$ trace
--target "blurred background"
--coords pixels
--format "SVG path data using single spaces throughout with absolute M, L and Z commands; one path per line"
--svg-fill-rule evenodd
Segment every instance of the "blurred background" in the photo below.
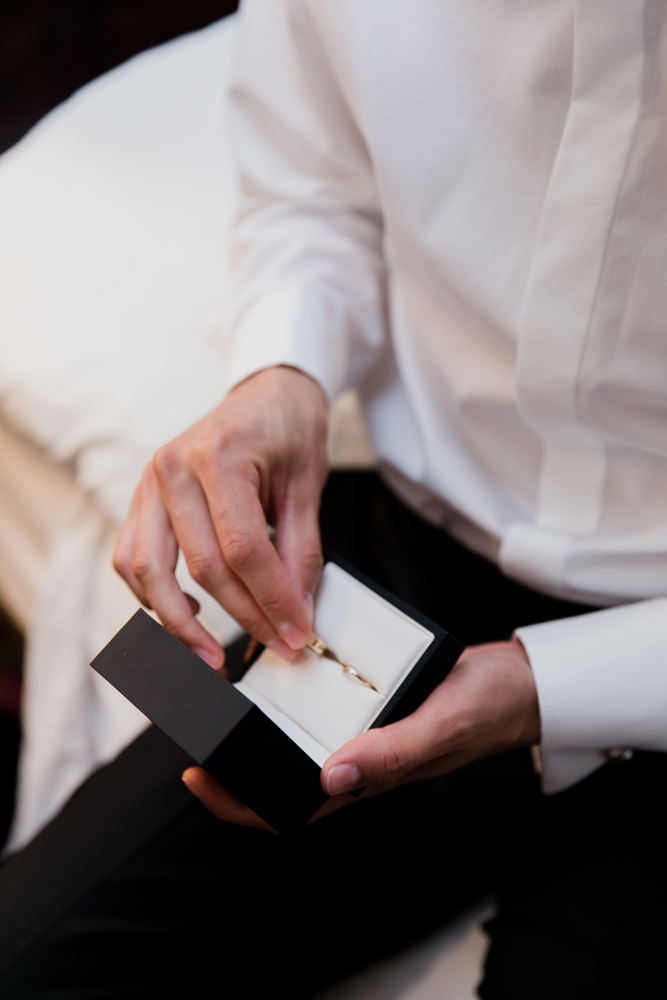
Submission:
M 8 149 L 48 112 L 83 85 L 140 52 L 190 31 L 199 29 L 234 11 L 238 4 L 227 0 L 0 0 L 0 153 Z M 4 609 L 0 607 L 0 843 L 4 842 L 12 813 L 18 748 L 20 735 L 18 718 L 23 642 L 21 631 Z

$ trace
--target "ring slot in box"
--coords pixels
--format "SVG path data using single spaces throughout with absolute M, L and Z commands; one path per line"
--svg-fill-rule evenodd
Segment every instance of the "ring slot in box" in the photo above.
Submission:
M 303 826 L 327 799 L 319 780 L 320 769 L 329 755 L 364 730 L 389 724 L 411 713 L 446 676 L 463 649 L 451 635 L 333 555 L 325 565 L 314 606 L 314 629 L 323 646 L 328 646 L 332 659 L 306 648 L 295 664 L 288 664 L 267 648 L 260 648 L 241 678 L 231 685 L 143 611 L 138 611 L 93 661 L 92 666 L 200 764 L 279 832 L 289 832 Z

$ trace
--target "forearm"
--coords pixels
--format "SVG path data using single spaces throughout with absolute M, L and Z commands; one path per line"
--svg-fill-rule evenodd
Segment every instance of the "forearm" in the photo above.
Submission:
M 381 213 L 368 151 L 306 13 L 288 0 L 250 0 L 243 7 L 240 46 L 231 95 L 231 118 L 240 183 L 240 207 L 231 243 L 234 280 L 227 380 L 228 388 L 258 369 L 283 364 L 300 368 L 319 381 L 330 399 L 361 378 L 375 361 L 386 337 L 385 272 Z

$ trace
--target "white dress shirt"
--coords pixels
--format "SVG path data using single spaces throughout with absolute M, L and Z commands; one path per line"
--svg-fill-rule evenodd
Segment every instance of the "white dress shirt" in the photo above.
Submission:
M 236 286 L 227 386 L 268 365 L 293 364 L 319 380 L 330 398 L 356 383 L 385 478 L 414 509 L 499 565 L 507 575 L 543 592 L 609 610 L 518 630 L 535 672 L 542 716 L 545 789 L 557 790 L 593 771 L 613 746 L 667 750 L 667 302 L 667 9 L 661 0 L 271 0 L 245 0 L 231 108 L 242 197 L 233 250 Z

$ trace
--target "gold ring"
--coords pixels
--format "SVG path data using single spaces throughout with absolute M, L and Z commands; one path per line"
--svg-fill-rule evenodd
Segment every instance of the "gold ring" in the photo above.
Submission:
M 314 653 L 321 658 L 327 658 L 339 664 L 346 673 L 358 680 L 363 684 L 377 693 L 379 693 L 376 687 L 370 681 L 365 678 L 354 668 L 346 664 L 342 663 L 336 655 L 314 632 L 306 648 L 310 649 Z

